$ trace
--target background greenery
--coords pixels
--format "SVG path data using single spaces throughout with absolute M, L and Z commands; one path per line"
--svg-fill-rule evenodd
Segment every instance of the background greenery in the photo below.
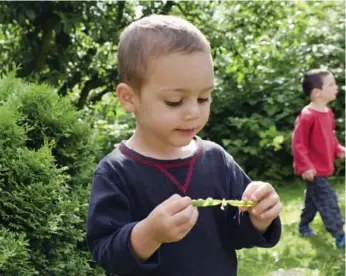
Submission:
M 286 274 L 281 276 L 345 276 L 345 251 L 335 249 L 335 240 L 325 229 L 319 214 L 310 226 L 317 232 L 317 236 L 310 238 L 302 238 L 297 232 L 298 224 L 297 217 L 298 219 L 304 198 L 303 193 L 304 187 L 301 181 L 291 182 L 289 186 L 282 186 L 277 188 L 284 206 L 281 216 L 283 227 L 283 234 L 281 239 L 277 246 L 270 250 L 261 248 L 255 248 L 247 250 L 240 250 L 238 255 L 239 259 L 239 276 L 251 275 L 272 276 L 269 272 L 278 271 L 279 269 L 290 270 L 299 268 L 305 270 L 300 274 Z M 339 196 L 340 206 L 344 217 L 345 215 L 345 185 L 344 178 L 335 178 L 331 180 Z
M 308 99 L 303 98 L 300 87 L 300 78 L 305 71 L 317 67 L 325 67 L 333 72 L 339 85 L 339 99 L 331 104 L 337 119 L 337 134 L 341 143 L 345 143 L 345 8 L 342 1 L 199 1 L 63 2 L 52 1 L 48 2 L 0 2 L 0 71 L 3 75 L 0 84 L 0 185 L 2 197 L 0 204 L 0 275 L 103 275 L 91 261 L 84 240 L 85 219 L 90 185 L 90 178 L 98 160 L 121 140 L 130 136 L 134 127 L 134 119 L 120 107 L 114 93 L 117 82 L 117 47 L 119 35 L 125 26 L 136 19 L 153 13 L 174 14 L 188 19 L 202 30 L 211 42 L 215 64 L 216 82 L 210 121 L 201 134 L 203 138 L 212 140 L 224 146 L 253 178 L 271 181 L 280 189 L 283 198 L 292 198 L 292 202 L 301 202 L 302 183 L 296 186 L 292 170 L 292 157 L 290 151 L 291 135 L 295 118 Z M 296 262 L 275 262 L 268 270 L 284 266 L 320 267 L 321 273 L 326 273 L 327 259 L 321 259 L 321 266 L 313 261 L 314 257 L 305 258 L 279 246 L 277 252 L 288 260 L 290 255 Z M 255 250 L 240 259 L 240 275 L 254 275 L 249 269 L 254 266 L 249 260 L 265 266 L 270 262 Z M 345 161 L 337 161 L 336 176 L 344 176 Z M 291 219 L 296 222 L 299 211 L 291 211 Z M 339 268 L 340 258 L 327 261 Z M 295 226 L 284 225 L 294 236 Z M 282 247 L 286 249 L 289 239 L 284 238 Z M 318 249 L 328 245 L 315 243 Z M 298 248 L 302 245 L 298 241 L 294 248 Z M 309 255 L 314 249 L 308 247 Z

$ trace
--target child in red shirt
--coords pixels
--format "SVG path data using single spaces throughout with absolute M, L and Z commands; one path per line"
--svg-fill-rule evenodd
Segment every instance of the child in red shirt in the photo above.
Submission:
M 307 183 L 304 206 L 301 215 L 301 219 L 299 225 L 299 231 L 304 237 L 317 235 L 309 226 L 318 211 L 320 214 L 327 231 L 331 233 L 336 240 L 336 245 L 339 249 L 345 246 L 345 236 L 343 228 L 344 222 L 342 219 L 336 194 L 327 178 L 332 175 L 334 171 L 334 162 L 336 158 L 345 158 L 345 148 L 340 145 L 335 135 L 335 123 L 333 111 L 328 107 L 328 103 L 336 99 L 338 88 L 332 74 L 327 71 L 318 69 L 310 71 L 304 75 L 302 85 L 303 91 L 305 95 L 310 97 L 311 101 L 310 104 L 304 107 L 296 119 L 292 142 L 292 151 L 294 159 L 293 166 L 295 174 L 301 176 Z

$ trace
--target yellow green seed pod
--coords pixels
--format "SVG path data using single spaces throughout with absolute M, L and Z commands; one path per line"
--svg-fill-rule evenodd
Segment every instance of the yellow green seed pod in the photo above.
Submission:
M 228 205 L 234 206 L 237 207 L 253 207 L 257 205 L 257 203 L 253 201 L 232 200 L 228 200 L 224 199 L 220 200 L 218 199 L 206 198 L 208 199 L 193 199 L 192 201 L 192 205 L 196 207 L 208 207 L 212 206 L 221 205 L 221 209 L 223 209 Z

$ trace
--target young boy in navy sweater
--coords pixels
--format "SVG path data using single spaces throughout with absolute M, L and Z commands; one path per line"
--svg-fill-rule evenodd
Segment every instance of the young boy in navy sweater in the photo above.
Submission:
M 307 183 L 307 188 L 305 194 L 305 205 L 302 211 L 299 226 L 299 232 L 305 237 L 317 235 L 309 225 L 313 220 L 317 212 L 319 212 L 327 231 L 330 232 L 335 239 L 336 246 L 342 249 L 345 245 L 345 237 L 343 228 L 344 222 L 341 215 L 336 194 L 327 178 L 332 175 L 334 171 L 334 159 L 345 157 L 345 148 L 338 141 L 335 135 L 335 123 L 333 111 L 328 107 L 328 103 L 336 99 L 338 88 L 335 80 L 332 74 L 325 70 L 315 69 L 306 73 L 303 78 L 302 85 L 304 94 L 312 99 L 310 104 L 303 108 L 296 120 L 293 135 L 292 146 L 292 150 L 294 161 L 293 165 L 295 174 L 301 176 Z
M 121 35 L 118 53 L 118 62 L 120 82 L 117 88 L 117 96 L 123 107 L 136 115 L 136 128 L 132 137 L 124 141 L 100 162 L 94 174 L 87 223 L 87 241 L 93 257 L 108 273 L 117 275 L 184 276 L 222 276 L 237 275 L 236 249 L 257 247 L 272 247 L 278 242 L 281 235 L 281 225 L 279 217 L 282 207 L 278 194 L 269 183 L 252 182 L 230 155 L 221 147 L 212 142 L 204 141 L 196 135 L 208 121 L 214 80 L 213 64 L 209 42 L 199 30 L 187 21 L 172 16 L 154 15 L 137 21 L 128 26 Z M 217 207 L 195 208 L 190 200 L 208 197 L 219 199 L 253 200 L 259 204 L 253 208 L 239 208 L 244 212 L 240 216 L 236 207 L 227 207 L 224 211 Z

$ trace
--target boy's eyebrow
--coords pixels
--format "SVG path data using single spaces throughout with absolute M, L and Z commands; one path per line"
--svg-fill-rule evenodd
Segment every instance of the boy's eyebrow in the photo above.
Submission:
M 190 90 L 189 89 L 179 88 L 163 88 L 165 89 L 161 89 L 160 92 L 172 91 L 175 92 L 190 92 Z M 201 90 L 201 92 L 205 92 L 211 90 L 213 90 L 215 87 L 215 85 L 212 85 L 208 87 Z

